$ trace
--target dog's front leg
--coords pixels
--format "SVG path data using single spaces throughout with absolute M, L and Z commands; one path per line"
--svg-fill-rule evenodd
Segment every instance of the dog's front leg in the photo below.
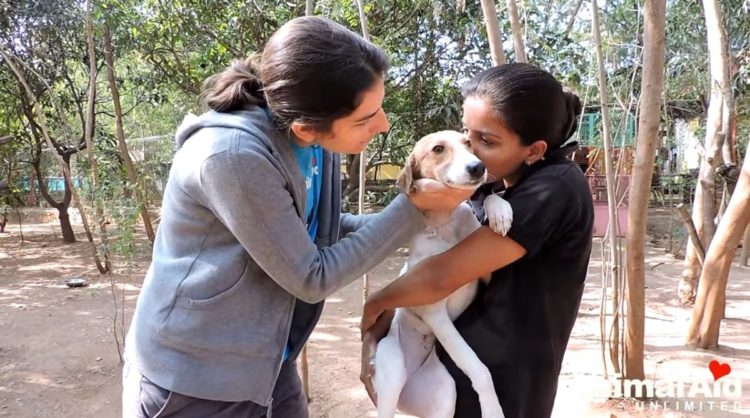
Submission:
M 461 336 L 451 321 L 447 311 L 436 311 L 430 315 L 426 315 L 422 318 L 433 330 L 437 338 L 458 367 L 470 378 L 473 387 L 478 394 L 483 418 L 504 418 L 504 414 L 500 405 L 489 370 L 481 361 L 476 354 Z
M 513 219 L 513 211 L 509 202 L 497 195 L 492 195 L 486 196 L 484 203 L 484 208 L 491 230 L 504 236 L 507 234 L 511 227 Z

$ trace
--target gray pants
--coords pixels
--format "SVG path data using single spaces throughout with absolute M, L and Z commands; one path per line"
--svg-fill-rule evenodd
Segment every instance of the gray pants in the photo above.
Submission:
M 273 405 L 270 409 L 250 401 L 232 402 L 215 401 L 195 398 L 169 391 L 156 385 L 126 363 L 123 369 L 123 418 L 259 418 L 264 417 L 271 418 L 308 418 L 308 406 L 294 362 L 285 361 L 282 365 L 279 377 L 273 392 Z

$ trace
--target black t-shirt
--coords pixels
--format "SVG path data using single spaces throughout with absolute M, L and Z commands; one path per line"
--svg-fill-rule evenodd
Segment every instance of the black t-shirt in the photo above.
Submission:
M 508 236 L 525 248 L 527 253 L 523 258 L 493 273 L 489 285 L 481 285 L 476 299 L 455 322 L 456 327 L 491 372 L 496 390 L 506 418 L 541 418 L 551 416 L 562 360 L 581 300 L 592 245 L 593 207 L 591 193 L 583 173 L 574 163 L 561 156 L 540 161 L 531 167 L 518 183 L 504 191 L 503 196 L 512 205 L 514 218 Z M 439 345 L 438 354 L 456 381 L 458 396 L 455 417 L 481 418 L 478 399 L 469 381 Z M 492 185 L 479 191 L 472 199 L 478 210 Z

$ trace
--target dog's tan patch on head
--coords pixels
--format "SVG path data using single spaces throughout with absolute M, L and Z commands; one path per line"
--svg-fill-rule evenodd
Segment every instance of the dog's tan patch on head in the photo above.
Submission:
M 414 149 L 407 159 L 405 166 L 397 181 L 397 186 L 403 191 L 408 194 L 411 190 L 413 182 L 421 178 L 427 178 L 442 181 L 441 176 L 444 166 L 451 161 L 456 153 L 463 149 L 470 149 L 470 143 L 467 135 L 454 131 L 440 131 L 421 138 L 415 145 Z
M 463 134 L 453 131 L 442 131 L 428 135 L 418 142 L 415 148 L 419 169 L 422 177 L 442 181 L 441 176 L 445 165 L 450 163 L 461 149 L 466 147 L 466 142 L 467 138 Z

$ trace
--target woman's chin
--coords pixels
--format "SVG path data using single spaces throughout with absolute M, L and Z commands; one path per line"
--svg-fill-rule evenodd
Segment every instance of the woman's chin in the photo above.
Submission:
M 362 144 L 364 145 L 359 145 L 350 150 L 342 152 L 343 153 L 354 154 L 358 154 L 364 151 L 367 147 L 367 143 Z

